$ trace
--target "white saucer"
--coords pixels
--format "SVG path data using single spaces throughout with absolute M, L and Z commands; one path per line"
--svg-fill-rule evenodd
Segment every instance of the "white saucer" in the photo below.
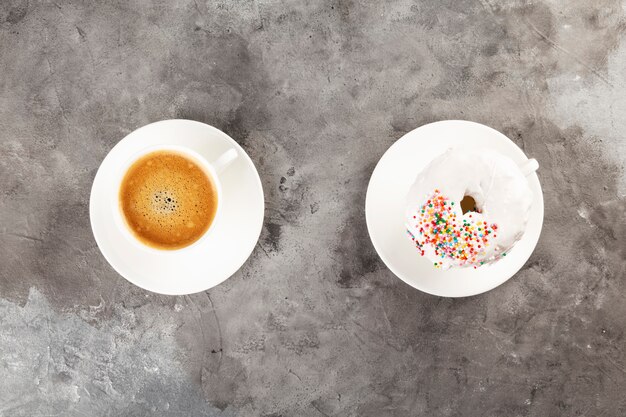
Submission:
M 190 294 L 206 290 L 221 283 L 237 271 L 249 257 L 260 236 L 264 215 L 264 197 L 260 178 L 252 161 L 242 148 L 230 137 L 214 127 L 198 122 L 186 120 L 166 120 L 150 124 L 132 132 L 119 142 L 104 159 L 95 177 L 90 196 L 90 216 L 92 229 L 97 243 L 105 258 L 118 273 L 137 286 L 153 292 L 171 295 Z M 116 199 L 118 191 L 114 180 L 130 157 L 146 147 L 173 143 L 190 148 L 212 162 L 229 148 L 235 148 L 240 156 L 219 175 L 223 190 L 221 219 L 213 227 L 209 236 L 201 242 L 182 251 L 147 251 L 130 241 L 116 226 L 111 205 L 112 199 Z
M 424 292 L 439 296 L 460 297 L 475 295 L 491 290 L 511 278 L 527 261 L 538 242 L 543 222 L 543 197 L 541 188 L 536 172 L 527 177 L 534 196 L 527 228 L 521 240 L 508 252 L 506 257 L 491 265 L 485 265 L 476 269 L 468 268 L 443 270 L 434 268 L 431 262 L 417 253 L 413 243 L 407 236 L 404 224 L 405 200 L 409 190 L 419 172 L 433 159 L 451 147 L 461 145 L 476 148 L 488 148 L 496 150 L 509 157 L 520 166 L 529 159 L 521 149 L 502 133 L 478 123 L 454 120 L 432 123 L 411 131 L 394 143 L 381 158 L 370 179 L 366 197 L 366 222 L 373 245 L 381 258 L 390 270 L 406 283 Z

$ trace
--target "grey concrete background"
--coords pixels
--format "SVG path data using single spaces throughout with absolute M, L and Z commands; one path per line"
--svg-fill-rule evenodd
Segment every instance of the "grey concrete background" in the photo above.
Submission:
M 450 0 L 374 2 L 342 1 L 69 1 L 3 0 L 0 8 L 0 416 L 621 416 L 626 415 L 626 210 L 624 164 L 626 157 L 626 14 L 623 4 L 615 0 L 538 1 Z M 385 268 L 373 250 L 365 228 L 363 208 L 366 184 L 376 162 L 391 144 L 409 130 L 429 122 L 453 118 L 475 120 L 500 129 L 539 162 L 546 207 L 543 235 L 530 261 L 511 281 L 487 294 L 465 299 L 436 298 L 408 287 Z M 116 142 L 139 126 L 165 118 L 189 118 L 218 126 L 238 141 L 256 162 L 265 187 L 267 215 L 259 246 L 239 272 L 223 284 L 207 292 L 184 297 L 165 297 L 141 291 L 117 275 L 102 257 L 89 230 L 88 193 L 99 162 Z

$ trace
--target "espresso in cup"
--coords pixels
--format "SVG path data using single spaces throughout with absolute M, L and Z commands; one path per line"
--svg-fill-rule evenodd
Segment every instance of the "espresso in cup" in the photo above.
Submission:
M 206 233 L 215 218 L 218 206 L 218 192 L 215 182 L 209 173 L 196 161 L 184 154 L 169 150 L 160 150 L 143 155 L 129 167 L 121 182 L 119 193 L 120 210 L 127 226 L 136 239 L 148 246 L 156 249 L 173 250 L 184 248 L 194 243 Z

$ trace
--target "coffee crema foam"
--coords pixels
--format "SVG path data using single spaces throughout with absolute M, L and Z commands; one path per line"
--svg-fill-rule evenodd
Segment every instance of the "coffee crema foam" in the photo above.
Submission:
M 209 174 L 193 159 L 175 151 L 156 151 L 143 156 L 133 163 L 127 171 L 122 181 L 119 193 L 120 208 L 127 225 L 135 237 L 146 245 L 154 248 L 172 250 L 186 247 L 198 240 L 209 228 L 215 216 L 217 208 L 217 189 Z

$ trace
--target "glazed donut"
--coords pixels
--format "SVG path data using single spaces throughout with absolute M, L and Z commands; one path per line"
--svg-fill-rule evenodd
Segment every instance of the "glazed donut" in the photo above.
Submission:
M 495 262 L 505 256 L 523 235 L 529 215 L 533 196 L 527 180 L 518 166 L 509 158 L 493 150 L 475 150 L 451 149 L 433 160 L 417 177 L 407 196 L 406 225 L 409 236 L 416 246 L 418 253 L 432 261 L 435 267 L 446 269 L 452 267 L 477 267 Z

